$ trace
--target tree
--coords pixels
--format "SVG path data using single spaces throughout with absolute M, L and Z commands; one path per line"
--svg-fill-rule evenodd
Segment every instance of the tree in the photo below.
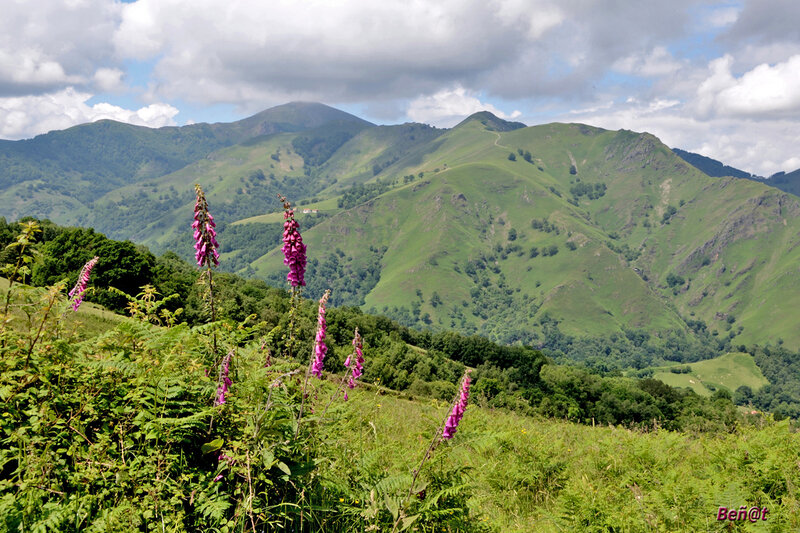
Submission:
M 512 151 L 508 156 L 508 160 L 512 161 L 516 161 L 516 156 Z
M 434 291 L 432 294 L 430 301 L 431 305 L 435 308 L 436 307 L 442 303 L 440 296 L 439 297 L 438 292 Z

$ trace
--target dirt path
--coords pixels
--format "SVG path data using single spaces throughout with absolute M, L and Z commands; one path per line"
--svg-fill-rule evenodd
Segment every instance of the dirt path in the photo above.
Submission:
M 486 130 L 488 134 L 489 133 L 496 135 L 496 138 L 494 142 L 494 145 L 508 150 L 513 151 L 513 149 L 507 146 L 499 144 L 499 139 L 500 141 L 501 137 L 500 133 Z

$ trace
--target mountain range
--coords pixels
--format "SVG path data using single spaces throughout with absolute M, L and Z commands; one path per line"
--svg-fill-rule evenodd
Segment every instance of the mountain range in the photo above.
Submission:
M 113 238 L 130 239 L 160 252 L 170 250 L 191 258 L 191 224 L 194 182 L 203 185 L 219 228 L 223 268 L 285 284 L 280 244 L 279 192 L 294 200 L 309 256 L 308 296 L 317 297 L 330 286 L 334 303 L 360 306 L 416 326 L 481 334 L 502 342 L 536 344 L 555 331 L 574 336 L 654 335 L 696 338 L 704 334 L 737 345 L 773 343 L 800 348 L 800 335 L 791 317 L 800 300 L 800 285 L 796 283 L 800 252 L 800 170 L 763 180 L 699 155 L 668 148 L 652 134 L 609 130 L 578 124 L 551 124 L 529 127 L 481 111 L 448 130 L 414 123 L 382 127 L 322 104 L 290 103 L 233 123 L 150 129 L 105 120 L 20 141 L 0 141 L 0 215 L 13 219 L 31 215 L 64 224 L 91 226 Z

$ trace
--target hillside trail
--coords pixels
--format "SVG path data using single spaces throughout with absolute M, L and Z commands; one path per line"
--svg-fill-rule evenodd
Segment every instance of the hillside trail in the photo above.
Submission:
M 507 146 L 499 144 L 501 137 L 500 133 L 486 130 L 488 134 L 489 133 L 493 134 L 497 137 L 496 138 L 494 142 L 494 145 L 499 147 L 513 151 L 513 149 Z

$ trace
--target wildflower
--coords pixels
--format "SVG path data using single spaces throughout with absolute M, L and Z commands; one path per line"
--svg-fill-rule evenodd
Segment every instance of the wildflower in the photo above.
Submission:
M 348 381 L 348 387 L 352 390 L 355 386 L 355 380 L 359 378 L 363 373 L 363 367 L 364 359 L 362 351 L 362 338 L 358 332 L 358 328 L 356 328 L 354 338 L 352 342 L 354 349 L 353 354 L 349 355 L 343 365 L 351 371 L 351 375 Z M 345 391 L 344 399 L 347 400 L 347 394 Z M 353 360 L 353 355 L 356 358 Z
M 457 427 L 466 409 L 469 393 L 470 382 L 469 371 L 467 371 L 462 381 L 460 395 L 458 400 L 454 405 L 452 410 L 446 422 L 442 435 L 442 439 L 449 439 L 453 437 L 457 431 Z
M 232 381 L 229 377 L 229 365 L 234 351 L 230 351 L 223 359 L 221 363 L 217 390 L 214 405 L 217 406 L 226 403 L 226 396 L 228 389 L 232 383 Z
M 95 256 L 83 266 L 78 277 L 78 281 L 74 287 L 69 293 L 69 297 L 71 300 L 74 296 L 75 299 L 72 305 L 74 311 L 77 311 L 83 299 L 84 294 L 87 288 L 91 272 L 94 267 L 99 260 L 99 257 Z
M 235 461 L 233 458 L 227 455 L 221 450 L 218 455 L 218 465 L 222 463 L 228 463 L 228 467 L 234 465 Z M 213 482 L 218 482 L 223 478 L 223 474 L 221 471 L 213 480 Z
M 327 353 L 328 348 L 325 343 L 326 333 L 326 321 L 325 316 L 326 310 L 325 306 L 331 292 L 328 289 L 319 301 L 318 318 L 318 325 L 315 342 L 314 358 L 310 372 L 320 378 L 322 377 L 323 361 Z
M 208 211 L 208 204 L 203 191 L 199 184 L 195 185 L 196 197 L 196 203 L 194 209 L 194 221 L 191 226 L 194 230 L 194 235 L 196 254 L 196 258 L 198 266 L 219 266 L 217 247 L 219 247 L 216 237 L 215 224 L 212 216 Z
M 294 211 L 285 197 L 279 195 L 279 199 L 283 202 L 284 210 L 284 217 L 285 221 L 284 226 L 282 251 L 284 255 L 284 264 L 289 267 L 289 272 L 287 275 L 287 280 L 292 287 L 296 287 L 305 286 L 304 276 L 306 267 L 306 246 L 303 242 L 299 230 L 299 224 L 294 217 Z

